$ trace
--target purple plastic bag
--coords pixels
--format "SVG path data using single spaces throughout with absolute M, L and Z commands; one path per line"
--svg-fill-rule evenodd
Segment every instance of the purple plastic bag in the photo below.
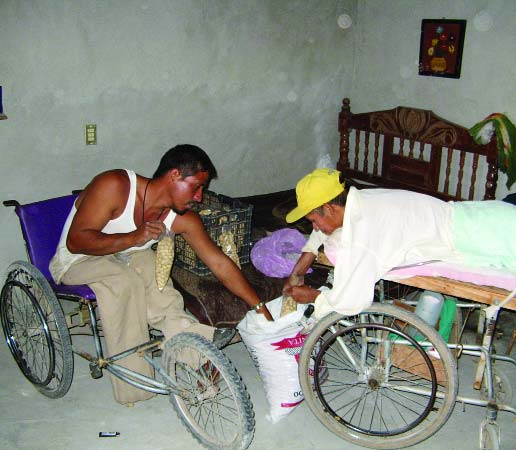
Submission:
M 302 249 L 307 240 L 303 234 L 297 230 L 289 228 L 285 228 L 273 232 L 268 236 L 259 240 L 253 247 L 251 251 L 250 257 L 253 264 L 258 270 L 267 276 L 271 277 L 284 278 L 290 275 L 295 264 L 302 253 Z M 310 268 L 308 273 L 313 272 Z

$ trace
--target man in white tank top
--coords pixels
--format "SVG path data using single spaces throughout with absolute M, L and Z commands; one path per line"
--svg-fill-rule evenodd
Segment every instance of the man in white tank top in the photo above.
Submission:
M 100 311 L 108 353 L 116 354 L 149 340 L 148 325 L 162 331 L 166 340 L 180 332 L 194 332 L 220 343 L 224 340 L 224 333 L 202 324 L 185 312 L 181 294 L 175 290 L 170 279 L 161 292 L 155 283 L 155 252 L 149 248 L 168 229 L 184 238 L 217 278 L 232 292 L 272 321 L 269 312 L 233 261 L 224 254 L 211 239 L 198 215 L 190 209 L 193 204 L 202 200 L 203 190 L 217 174 L 212 162 L 203 150 L 193 145 L 179 145 L 169 150 L 162 158 L 153 178 L 149 179 L 127 170 L 111 170 L 97 175 L 80 194 L 66 221 L 58 247 L 50 265 L 50 270 L 56 282 L 67 284 L 87 284 L 95 293 Z M 124 404 L 147 399 L 154 394 L 133 387 L 112 376 L 115 400 Z M 150 366 L 141 358 L 133 354 L 120 363 L 128 368 L 152 377 Z

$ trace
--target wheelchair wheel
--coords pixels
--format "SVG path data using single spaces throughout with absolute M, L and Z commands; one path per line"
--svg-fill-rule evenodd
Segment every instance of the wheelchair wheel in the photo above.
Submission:
M 59 398 L 66 394 L 71 384 L 73 375 L 73 354 L 70 336 L 61 306 L 46 279 L 33 265 L 23 261 L 17 261 L 9 266 L 6 280 L 0 295 L 0 317 L 7 344 L 22 373 L 42 394 L 50 398 Z
M 437 331 L 412 313 L 391 305 L 375 304 L 359 315 L 349 317 L 334 313 L 323 318 L 316 324 L 304 343 L 299 362 L 300 381 L 307 404 L 316 417 L 331 431 L 346 440 L 365 447 L 383 449 L 397 449 L 413 445 L 433 435 L 447 421 L 454 407 L 458 386 L 457 370 L 453 356 Z
M 182 395 L 170 394 L 170 400 L 184 424 L 199 442 L 210 449 L 243 450 L 249 446 L 253 437 L 255 421 L 251 400 L 242 380 L 227 357 L 210 342 L 199 335 L 192 333 L 180 333 L 172 338 L 166 343 L 163 355 L 164 366 L 168 374 L 176 383 L 176 387 L 183 391 Z

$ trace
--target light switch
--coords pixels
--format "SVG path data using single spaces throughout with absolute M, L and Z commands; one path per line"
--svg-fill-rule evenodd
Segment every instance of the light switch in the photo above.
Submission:
M 97 125 L 95 124 L 86 124 L 85 129 L 85 139 L 86 145 L 96 145 L 97 141 Z

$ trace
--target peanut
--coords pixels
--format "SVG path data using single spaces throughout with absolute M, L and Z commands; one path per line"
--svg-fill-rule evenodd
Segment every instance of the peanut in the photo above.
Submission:
M 234 234 L 230 231 L 226 231 L 221 233 L 218 239 L 224 253 L 241 269 L 241 266 L 236 245 L 234 241 Z
M 280 315 L 280 317 L 284 317 L 283 316 L 291 313 L 297 311 L 297 302 L 290 296 L 284 296 L 282 301 L 282 305 Z
M 156 252 L 155 275 L 156 282 L 159 290 L 162 291 L 166 285 L 169 279 L 174 257 L 174 240 L 171 236 L 165 235 L 158 243 Z

